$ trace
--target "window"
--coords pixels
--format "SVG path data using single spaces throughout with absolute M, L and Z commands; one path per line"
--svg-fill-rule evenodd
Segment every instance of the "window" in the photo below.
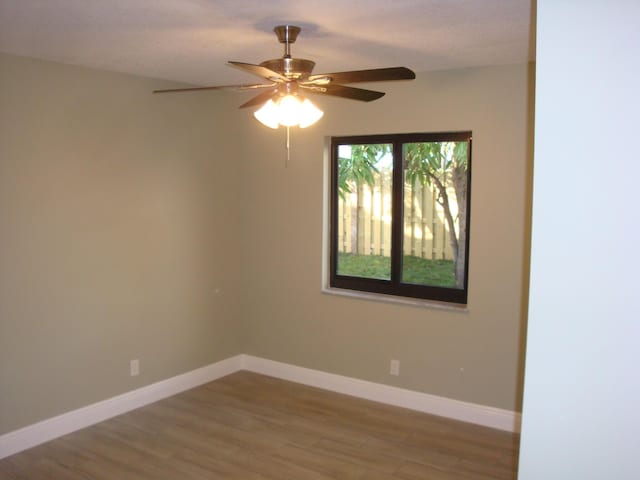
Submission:
M 331 178 L 330 287 L 463 304 L 467 303 L 468 277 L 471 152 L 471 132 L 448 132 L 365 136 L 335 137 L 331 138 Z

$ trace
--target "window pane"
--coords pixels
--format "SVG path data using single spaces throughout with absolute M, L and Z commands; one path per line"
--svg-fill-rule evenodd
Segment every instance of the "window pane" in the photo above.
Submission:
M 338 197 L 337 240 L 337 275 L 389 280 L 391 276 L 391 206 L 392 184 L 392 149 L 390 144 L 338 145 L 338 162 L 337 183 Z
M 331 226 L 329 287 L 460 304 L 467 304 L 467 288 L 469 208 L 468 195 L 471 173 L 471 154 L 472 132 L 457 132 L 390 134 L 331 137 Z
M 468 146 L 466 141 L 458 142 L 424 142 L 403 144 L 404 184 L 403 253 L 402 282 L 412 284 L 465 289 L 466 236 L 467 217 L 466 213 Z

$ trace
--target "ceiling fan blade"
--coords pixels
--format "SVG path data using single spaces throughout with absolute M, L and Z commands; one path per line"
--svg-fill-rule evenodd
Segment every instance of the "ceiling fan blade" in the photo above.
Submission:
M 269 99 L 273 98 L 277 91 L 278 90 L 269 91 L 263 92 L 252 98 L 248 101 L 238 107 L 240 108 L 245 108 L 260 105 L 266 103 Z
M 305 83 L 312 83 L 323 84 L 328 78 L 330 82 L 341 83 L 349 83 L 366 82 L 385 81 L 404 80 L 415 79 L 415 73 L 411 70 L 405 67 L 391 67 L 389 68 L 371 69 L 365 70 L 341 72 L 321 74 L 311 75 L 306 79 Z
M 229 65 L 247 72 L 267 79 L 273 82 L 285 82 L 288 80 L 287 77 L 281 74 L 263 66 L 240 62 L 230 61 L 228 63 Z
M 258 84 L 236 85 L 207 86 L 205 87 L 191 87 L 187 88 L 167 89 L 155 90 L 151 93 L 162 93 L 185 92 L 193 91 L 212 90 L 222 90 L 227 89 L 242 90 L 255 89 L 275 87 L 275 83 L 271 84 Z
M 368 102 L 378 99 L 385 95 L 385 93 L 376 91 L 357 88 L 340 85 L 332 85 L 327 85 L 317 89 L 312 87 L 310 90 L 311 92 L 334 96 Z

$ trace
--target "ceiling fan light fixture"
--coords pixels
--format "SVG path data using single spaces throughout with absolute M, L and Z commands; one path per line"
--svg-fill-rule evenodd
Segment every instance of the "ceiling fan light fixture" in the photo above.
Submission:
M 304 99 L 301 105 L 300 112 L 300 119 L 299 124 L 300 128 L 305 128 L 314 124 L 324 116 L 324 112 L 317 107 L 308 99 Z
M 258 110 L 254 113 L 254 117 L 260 122 L 264 125 L 268 127 L 273 129 L 277 129 L 279 125 L 278 120 L 278 108 L 276 104 L 270 99 Z
M 271 100 L 267 101 L 261 108 L 254 113 L 254 117 L 263 124 L 269 128 L 276 129 L 280 125 L 289 127 L 294 126 L 300 126 L 300 128 L 305 128 L 312 125 L 318 121 L 324 114 L 321 110 L 316 107 L 310 100 L 294 95 L 289 94 L 282 97 L 275 101 Z
M 255 107 L 262 105 L 254 114 L 255 118 L 268 128 L 275 129 L 282 125 L 287 127 L 288 139 L 290 126 L 308 127 L 314 124 L 323 117 L 323 112 L 310 101 L 298 95 L 301 91 L 366 102 L 374 101 L 385 95 L 383 92 L 348 86 L 347 84 L 415 79 L 415 73 L 406 67 L 392 67 L 317 74 L 312 74 L 316 62 L 306 59 L 296 58 L 291 55 L 291 45 L 295 42 L 301 28 L 293 25 L 281 25 L 273 28 L 280 43 L 284 44 L 284 54 L 281 58 L 266 60 L 257 65 L 238 61 L 229 61 L 228 65 L 259 77 L 270 83 L 245 84 L 154 90 L 154 93 L 162 93 L 225 89 L 247 90 L 256 89 L 267 89 L 242 104 L 239 108 Z
M 290 127 L 298 125 L 300 121 L 302 107 L 302 103 L 298 97 L 293 95 L 285 95 L 280 100 L 278 104 L 278 114 L 279 116 L 278 121 L 281 125 Z

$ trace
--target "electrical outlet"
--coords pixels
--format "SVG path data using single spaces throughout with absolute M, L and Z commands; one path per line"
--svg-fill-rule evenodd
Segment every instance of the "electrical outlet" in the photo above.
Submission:
M 398 360 L 392 359 L 390 362 L 390 374 L 396 376 L 398 376 L 400 371 L 400 361 Z
M 132 359 L 130 362 L 130 376 L 135 376 L 139 375 L 140 371 L 140 364 L 139 359 Z

